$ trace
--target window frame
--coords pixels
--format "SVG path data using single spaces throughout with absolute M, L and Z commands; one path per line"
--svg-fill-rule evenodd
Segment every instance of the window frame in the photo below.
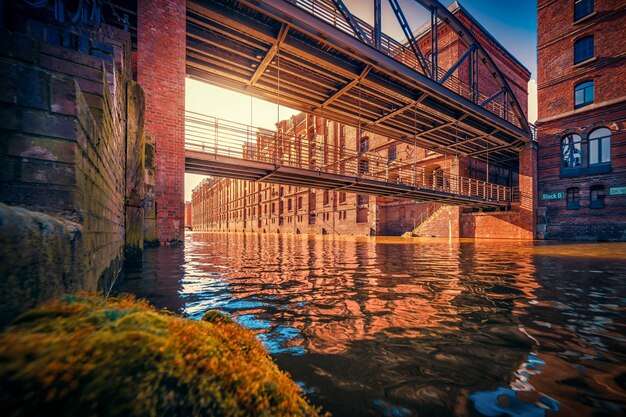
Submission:
M 574 87 L 574 109 L 578 109 L 593 104 L 595 101 L 595 84 L 594 80 L 587 80 L 582 82 L 577 83 Z M 577 102 L 577 91 L 583 91 L 583 102 Z M 591 97 L 588 101 L 588 92 L 590 88 L 591 93 Z
M 388 163 L 389 163 L 396 160 L 397 158 L 397 148 L 396 144 L 392 144 L 394 145 L 390 145 L 388 149 Z
M 595 43 L 594 34 L 583 36 L 575 40 L 573 45 L 574 51 L 574 64 L 578 64 L 586 61 L 593 58 L 595 55 Z M 588 50 L 589 48 L 587 44 L 583 45 L 583 41 L 584 42 L 591 40 L 591 50 L 589 55 L 578 56 L 583 52 L 589 52 Z
M 562 170 L 574 170 L 581 169 L 583 165 L 583 153 L 582 140 L 581 136 L 575 133 L 571 133 L 561 138 L 560 145 L 560 164 Z M 575 160 L 576 149 L 579 153 L 578 164 L 576 165 L 566 165 L 566 157 L 570 164 Z M 568 152 L 566 156 L 564 143 L 567 141 Z
M 589 207 L 593 209 L 601 209 L 605 207 L 605 198 L 606 194 L 604 185 L 594 185 L 590 187 Z
M 577 187 L 571 187 L 566 189 L 566 208 L 572 210 L 576 210 L 580 208 L 580 189 Z
M 611 132 L 609 128 L 603 127 L 598 127 L 591 132 L 588 136 L 588 163 L 589 167 L 601 165 L 610 165 L 612 160 L 611 155 Z M 592 162 L 592 142 L 598 142 L 597 148 L 598 162 Z M 603 150 L 604 146 L 608 146 L 608 161 L 602 161 Z M 605 129 L 608 133 L 603 136 L 592 137 L 597 132 L 599 132 Z M 609 141 L 605 141 L 606 138 Z M 608 145 L 605 143 L 608 142 Z
M 363 154 L 364 153 L 369 151 L 369 137 L 367 136 L 363 136 L 365 137 L 361 137 L 359 141 L 359 153 Z
M 574 23 L 588 16 L 593 13 L 595 9 L 595 5 L 593 0 L 574 0 Z M 582 9 L 582 15 L 577 14 L 579 9 Z M 578 5 L 582 5 L 581 7 L 577 7 Z M 589 3 L 591 7 L 589 9 Z M 584 5 L 586 7 L 583 9 Z

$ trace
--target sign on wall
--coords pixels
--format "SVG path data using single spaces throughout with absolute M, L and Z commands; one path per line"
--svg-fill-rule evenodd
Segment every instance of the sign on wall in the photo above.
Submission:
M 564 199 L 564 191 L 556 191 L 552 192 L 546 192 L 542 193 L 541 198 L 543 200 L 560 200 Z
M 621 186 L 623 187 L 610 187 L 609 192 L 610 195 L 626 195 L 626 186 Z

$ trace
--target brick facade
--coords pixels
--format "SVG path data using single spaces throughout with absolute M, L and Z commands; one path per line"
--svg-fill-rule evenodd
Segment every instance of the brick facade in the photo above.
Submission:
M 186 2 L 182 0 L 139 0 L 138 5 L 138 24 L 137 79 L 146 92 L 146 113 L 145 122 L 147 134 L 154 140 L 156 157 L 155 205 L 156 209 L 157 239 L 163 243 L 181 240 L 184 224 L 184 120 L 185 76 Z
M 542 1 L 538 3 L 538 168 L 538 192 L 539 202 L 537 228 L 539 236 L 548 239 L 603 240 L 626 240 L 626 91 L 624 87 L 626 83 L 626 6 L 621 2 L 614 0 L 595 0 L 590 13 L 575 20 L 574 2 L 556 2 Z M 579 62 L 575 62 L 575 44 L 586 37 L 593 38 L 593 52 Z M 593 97 L 579 94 L 579 104 L 575 100 L 575 89 L 587 82 L 592 82 Z M 608 140 L 592 140 L 598 134 L 604 137 L 611 136 Z

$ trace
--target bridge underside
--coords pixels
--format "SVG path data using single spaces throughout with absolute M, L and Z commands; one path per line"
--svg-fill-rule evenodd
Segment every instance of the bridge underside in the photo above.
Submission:
M 518 168 L 520 149 L 529 142 L 529 135 L 515 122 L 510 122 L 420 73 L 417 69 L 395 59 L 391 50 L 381 51 L 367 45 L 345 32 L 300 8 L 284 0 L 252 1 L 195 1 L 187 1 L 187 75 L 257 97 L 355 126 L 360 125 L 362 129 L 441 153 L 468 156 L 497 165 Z
M 185 170 L 189 173 L 272 183 L 328 190 L 342 191 L 398 199 L 437 202 L 448 205 L 483 208 L 508 207 L 508 201 L 493 201 L 482 198 L 451 193 L 430 188 L 413 187 L 404 184 L 387 182 L 330 173 L 307 169 L 254 161 L 244 160 L 240 158 L 225 156 L 190 150 L 185 150 Z

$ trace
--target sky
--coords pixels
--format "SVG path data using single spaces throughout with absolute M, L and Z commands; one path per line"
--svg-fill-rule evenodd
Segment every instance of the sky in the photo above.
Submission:
M 537 4 L 535 0 L 459 0 L 460 4 L 512 54 L 531 72 L 531 81 L 529 85 L 529 121 L 533 122 L 537 119 L 536 98 L 536 59 L 537 25 L 536 12 Z M 186 80 L 186 109 L 237 122 L 272 129 L 277 121 L 299 113 L 295 110 L 269 103 L 191 79 Z M 413 31 L 428 21 L 429 17 L 425 10 L 413 0 L 398 0 Z M 400 41 L 405 38 L 388 1 L 382 0 L 382 31 Z M 347 7 L 353 14 L 369 22 L 373 21 L 372 0 L 343 0 Z M 185 174 L 185 201 L 191 200 L 191 192 L 204 177 L 192 174 Z M 449 6 L 453 1 L 443 0 L 442 4 Z

